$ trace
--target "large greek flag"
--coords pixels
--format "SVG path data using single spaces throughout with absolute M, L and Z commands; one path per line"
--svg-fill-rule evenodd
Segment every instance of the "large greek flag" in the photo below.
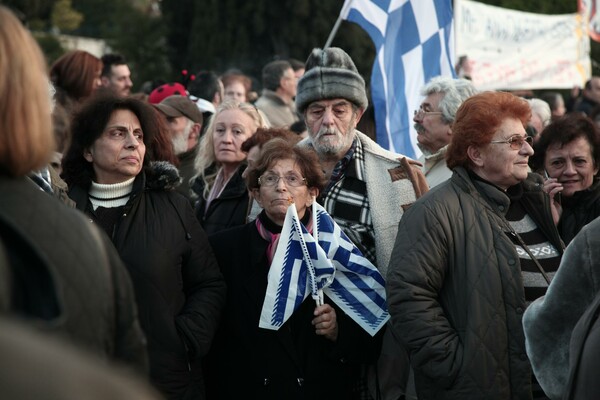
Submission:
M 359 325 L 369 333 L 374 336 L 389 319 L 383 278 L 375 266 L 366 259 L 335 222 L 320 205 L 313 202 L 313 234 L 311 235 L 300 221 L 293 203 L 288 209 L 276 251 L 269 272 L 267 290 L 258 327 L 276 330 L 282 326 L 310 293 L 318 304 L 323 304 L 323 295 L 326 295 Z
M 371 79 L 371 93 L 375 114 L 377 142 L 385 148 L 414 158 L 421 154 L 416 145 L 416 132 L 413 127 L 412 119 L 414 110 L 418 108 L 422 99 L 420 89 L 432 78 L 440 75 L 455 76 L 453 65 L 454 61 L 454 49 L 452 0 L 346 0 L 341 12 L 341 18 L 357 23 L 368 33 L 375 45 L 376 53 Z

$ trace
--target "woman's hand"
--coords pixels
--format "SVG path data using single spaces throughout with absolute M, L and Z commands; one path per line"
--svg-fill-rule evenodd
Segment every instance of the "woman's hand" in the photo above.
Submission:
M 558 182 L 556 178 L 547 178 L 543 185 L 543 190 L 549 195 L 550 199 L 550 203 L 552 215 L 555 224 L 558 224 L 562 213 L 562 207 L 560 203 L 560 199 L 561 193 L 563 189 L 563 185 Z
M 312 321 L 312 325 L 315 326 L 317 336 L 318 335 L 322 335 L 326 338 L 330 340 L 336 342 L 338 335 L 338 327 L 336 313 L 334 309 L 328 304 L 324 304 L 315 308 L 314 313 L 315 317 Z

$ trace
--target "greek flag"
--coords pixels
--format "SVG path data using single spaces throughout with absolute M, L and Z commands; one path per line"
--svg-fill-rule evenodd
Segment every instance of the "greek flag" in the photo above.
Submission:
M 314 202 L 312 207 L 313 234 L 311 235 L 300 221 L 293 203 L 288 209 L 276 251 L 269 272 L 267 290 L 258 327 L 276 330 L 281 327 L 310 293 L 318 305 L 323 303 L 323 296 L 326 295 L 361 327 L 374 336 L 389 319 L 383 278 L 375 266 L 366 259 L 335 222 L 320 205 Z
M 384 148 L 415 158 L 420 155 L 412 120 L 414 110 L 418 108 L 422 99 L 420 89 L 432 78 L 440 75 L 455 76 L 453 65 L 454 51 L 452 0 L 346 0 L 341 12 L 341 18 L 358 24 L 368 33 L 375 45 L 376 53 L 371 79 L 371 95 L 375 114 L 377 142 Z

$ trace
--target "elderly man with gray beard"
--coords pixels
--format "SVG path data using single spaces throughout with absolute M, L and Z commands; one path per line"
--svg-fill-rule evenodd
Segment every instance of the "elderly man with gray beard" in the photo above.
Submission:
M 413 120 L 417 136 L 418 146 L 423 154 L 419 160 L 423 165 L 423 171 L 430 187 L 434 187 L 452 177 L 452 172 L 446 165 L 445 156 L 448 145 L 452 137 L 452 126 L 458 109 L 465 100 L 478 92 L 470 81 L 465 79 L 455 79 L 448 77 L 438 76 L 430 80 L 421 90 L 421 95 L 425 96 L 418 110 L 415 110 Z
M 306 63 L 306 72 L 297 84 L 296 107 L 305 120 L 309 136 L 298 145 L 311 146 L 316 151 L 329 182 L 318 200 L 360 250 L 379 270 L 385 278 L 399 223 L 404 211 L 428 189 L 425 179 L 416 163 L 402 155 L 393 153 L 382 148 L 367 136 L 355 129 L 368 104 L 364 80 L 359 74 L 351 57 L 340 48 L 313 49 Z M 372 398 L 377 391 L 382 394 L 384 399 L 395 399 L 404 394 L 408 378 L 409 364 L 404 350 L 388 329 L 383 335 L 383 344 L 381 354 L 374 354 L 369 387 Z M 367 383 L 365 367 L 361 378 L 354 381 L 363 384 Z M 364 387 L 357 387 L 357 392 L 364 396 L 367 392 Z
M 174 151 L 179 160 L 178 170 L 183 182 L 175 189 L 189 199 L 191 195 L 189 181 L 195 174 L 194 167 L 194 161 L 196 156 L 200 134 L 202 130 L 203 118 L 203 114 L 195 103 L 185 96 L 175 95 L 166 98 L 155 106 L 166 118 L 170 132 Z

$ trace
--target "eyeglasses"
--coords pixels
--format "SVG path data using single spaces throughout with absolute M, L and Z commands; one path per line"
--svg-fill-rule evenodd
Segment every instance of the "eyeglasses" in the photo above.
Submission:
M 491 141 L 492 144 L 505 143 L 510 145 L 511 149 L 516 150 L 520 150 L 525 142 L 527 142 L 531 147 L 533 143 L 533 137 L 530 136 L 514 135 L 509 138 L 504 140 L 499 140 Z
M 425 111 L 421 106 L 418 110 L 414 110 L 414 116 L 420 118 L 429 115 L 441 115 L 444 113 L 440 111 Z
M 272 173 L 266 173 L 259 177 L 258 180 L 259 185 L 269 187 L 274 187 L 278 185 L 279 181 L 283 178 L 286 186 L 291 187 L 298 187 L 306 185 L 306 179 L 297 174 L 293 173 L 288 174 L 282 177 L 276 174 Z

